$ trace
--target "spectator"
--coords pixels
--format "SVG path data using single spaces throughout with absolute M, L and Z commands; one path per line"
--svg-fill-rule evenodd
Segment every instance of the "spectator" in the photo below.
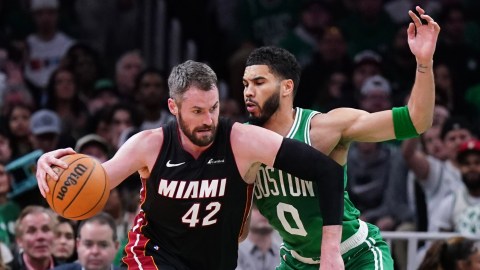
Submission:
M 350 55 L 355 55 L 363 50 L 369 49 L 384 53 L 394 36 L 396 27 L 388 14 L 383 10 L 383 0 L 358 0 L 351 3 L 354 5 L 354 10 L 352 14 L 345 17 L 340 23 L 340 25 L 348 41 L 348 49 Z
M 257 207 L 253 205 L 250 215 L 250 225 L 248 238 L 239 245 L 238 260 L 238 264 L 236 270 L 263 270 L 276 269 L 274 268 L 280 264 L 279 256 L 280 245 L 276 240 L 274 236 L 274 230 L 267 220 L 259 211 Z
M 27 206 L 20 214 L 15 226 L 16 240 L 19 250 L 15 255 L 15 257 L 11 264 L 11 268 L 17 270 L 42 270 L 53 269 L 55 265 L 57 265 L 52 253 L 54 234 L 53 232 L 56 222 L 50 210 L 40 206 Z
M 104 70 L 100 57 L 96 51 L 87 45 L 82 43 L 75 43 L 67 52 L 65 56 L 62 60 L 62 67 L 72 71 L 76 80 L 77 90 L 82 99 L 90 98 L 94 87 L 95 82 L 103 76 Z
M 298 24 L 287 34 L 285 38 L 279 41 L 278 46 L 286 49 L 294 55 L 302 67 L 305 67 L 311 60 L 317 48 L 317 41 L 322 34 L 332 23 L 332 17 L 328 8 L 322 1 L 316 0 L 309 0 L 303 4 L 301 9 Z
M 116 151 L 120 147 L 121 143 L 121 137 L 122 133 L 129 128 L 134 127 L 139 127 L 142 121 L 137 109 L 133 106 L 127 103 L 121 103 L 112 107 L 109 113 L 108 120 L 110 131 L 110 139 L 109 141 L 113 150 Z
M 472 35 L 478 38 L 478 24 L 475 31 L 469 31 L 469 23 L 468 12 L 460 1 L 452 1 L 452 3 L 444 4 L 439 19 L 442 24 L 442 34 L 439 38 L 437 47 L 438 47 L 437 61 L 448 65 L 451 75 L 455 92 L 454 99 L 456 114 L 460 113 L 465 114 L 469 112 L 467 105 L 464 101 L 464 96 L 466 91 L 469 86 L 478 81 L 478 75 L 480 71 L 480 55 L 475 51 L 474 46 L 478 46 L 478 42 L 470 43 L 473 39 L 469 40 L 468 35 Z
M 100 110 L 104 108 L 113 106 L 119 102 L 119 95 L 112 81 L 108 79 L 100 79 L 95 82 L 94 88 L 91 97 L 88 102 L 88 107 L 90 114 L 94 114 Z
M 385 56 L 383 68 L 384 68 L 384 76 L 390 80 L 392 88 L 392 100 L 394 106 L 403 106 L 404 102 L 409 94 L 411 82 L 415 80 L 415 72 L 417 63 L 415 58 L 410 56 L 411 55 L 409 47 L 407 34 L 408 24 L 405 24 L 398 28 L 395 33 L 393 40 L 389 45 L 389 49 Z M 408 16 L 408 12 L 404 14 Z M 438 88 L 436 88 L 437 94 L 438 92 Z M 435 76 L 435 69 L 434 74 Z
M 7 118 L 10 137 L 10 141 L 12 144 L 12 151 L 13 149 L 12 159 L 15 159 L 24 155 L 34 150 L 30 141 L 30 120 L 32 112 L 32 108 L 26 104 L 22 103 L 18 103 L 11 106 L 10 110 L 6 116 Z
M 312 108 L 316 100 L 320 104 L 328 102 L 329 99 L 327 91 L 321 87 L 325 86 L 335 73 L 343 73 L 346 77 L 350 75 L 352 63 L 347 54 L 347 45 L 343 34 L 338 27 L 333 26 L 325 29 L 320 37 L 316 41 L 316 48 L 311 61 L 302 71 L 299 88 L 294 101 L 295 106 L 307 108 Z M 353 93 L 342 93 L 342 99 L 353 98 Z M 354 105 L 350 103 L 344 105 Z
M 103 212 L 80 223 L 78 229 L 77 247 L 78 257 L 78 262 L 62 265 L 54 269 L 58 270 L 114 270 L 119 269 L 111 264 L 119 247 L 115 226 L 115 223 L 111 216 Z
M 383 77 L 379 75 L 375 75 L 366 79 L 363 84 L 360 91 L 361 95 L 359 104 L 361 109 L 371 113 L 375 112 L 379 112 L 391 108 L 392 104 L 391 99 L 391 87 L 389 82 Z
M 466 188 L 458 189 L 440 202 L 438 206 L 443 211 L 438 211 L 436 216 L 432 217 L 432 221 L 440 231 L 452 231 L 467 235 L 476 237 L 480 236 L 480 225 L 478 221 L 480 218 L 480 141 L 474 140 L 462 143 L 459 147 L 457 153 L 457 161 L 459 169 L 461 173 L 461 178 Z
M 59 68 L 52 73 L 47 88 L 47 100 L 44 107 L 57 113 L 61 120 L 61 129 L 62 133 L 71 135 L 76 138 L 80 137 L 84 131 L 88 117 L 88 112 L 86 104 L 81 99 L 76 78 L 72 70 L 64 68 Z
M 55 236 L 53 243 L 53 255 L 59 264 L 63 264 L 72 262 L 76 260 L 77 258 L 75 241 L 76 239 L 76 222 L 72 220 L 66 219 L 60 216 L 57 216 L 57 223 L 54 230 Z
M 110 113 L 111 109 L 119 104 L 111 107 L 104 107 L 100 109 L 93 114 L 91 116 L 88 122 L 87 132 L 88 134 L 93 133 L 98 135 L 104 139 L 105 141 L 109 142 L 111 141 L 112 133 L 110 129 Z M 112 150 L 114 149 L 110 142 L 109 144 L 109 149 Z
M 34 149 L 39 149 L 45 152 L 51 151 L 59 147 L 59 143 L 61 131 L 61 121 L 59 116 L 54 112 L 50 110 L 43 109 L 36 112 L 32 115 L 30 122 L 30 126 L 31 134 L 30 139 L 32 143 Z
M 172 114 L 166 110 L 168 92 L 165 79 L 161 72 L 153 68 L 147 68 L 138 75 L 135 82 L 136 98 L 138 101 L 144 120 L 140 128 L 142 130 L 157 128 L 165 124 L 169 121 L 174 120 L 174 118 Z
M 430 156 L 418 149 L 416 140 L 408 140 L 403 142 L 402 149 L 403 155 L 410 170 L 412 170 L 416 180 L 421 187 L 425 195 L 428 226 L 428 231 L 438 231 L 438 229 L 432 221 L 439 211 L 444 211 L 437 206 L 445 197 L 464 186 L 461 180 L 461 176 L 456 158 L 457 152 L 459 145 L 473 138 L 474 134 L 468 122 L 464 119 L 451 117 L 444 124 L 441 131 L 440 138 L 441 138 L 446 152 L 447 160 L 443 161 L 436 157 Z
M 452 78 L 451 72 L 449 66 L 444 63 L 437 63 L 434 67 L 434 73 L 436 92 L 436 102 L 441 104 L 445 104 L 446 108 L 451 112 L 455 112 L 455 91 Z
M 9 174 L 6 171 L 4 163 L 0 163 L 0 242 L 5 243 L 9 248 L 13 246 L 15 238 L 15 233 L 14 228 L 15 222 L 20 212 L 20 207 L 13 201 L 7 197 L 11 187 L 10 183 L 11 179 Z
M 1 112 L 1 116 L 5 116 L 11 111 L 12 107 L 19 104 L 23 104 L 31 108 L 36 107 L 36 104 L 30 92 L 25 86 L 21 85 L 11 86 L 7 88 L 1 97 L 2 101 Z
M 9 135 L 6 128 L 7 127 L 3 127 L 3 123 L 0 127 L 0 163 L 2 164 L 6 164 L 11 160 L 12 156 L 12 151 L 11 142 L 9 138 Z
M 434 269 L 439 270 L 474 270 L 480 268 L 480 254 L 479 245 L 476 241 L 462 237 L 454 237 L 449 239 L 436 241 L 428 250 L 425 257 L 418 270 L 430 270 Z
M 143 68 L 144 66 L 144 61 L 142 57 L 138 51 L 129 51 L 120 57 L 116 64 L 115 71 L 115 77 L 116 87 L 123 100 L 133 100 L 134 96 L 135 79 Z
M 380 75 L 382 72 L 382 58 L 379 54 L 374 51 L 370 50 L 364 50 L 354 56 L 353 62 L 353 67 L 351 79 L 352 85 L 353 88 L 351 92 L 354 97 L 358 99 L 360 95 L 360 91 L 366 79 L 375 75 Z
M 28 49 L 28 61 L 25 67 L 25 77 L 32 85 L 38 89 L 34 94 L 37 101 L 41 100 L 41 96 L 44 94 L 43 90 L 46 86 L 51 73 L 58 67 L 62 58 L 66 52 L 73 43 L 72 39 L 57 29 L 59 0 L 31 0 L 31 10 L 36 28 L 36 32 L 28 36 L 26 41 Z
M 304 1 L 298 1 L 282 0 L 272 1 L 255 0 L 244 3 L 238 1 L 236 13 L 237 26 L 235 38 L 239 48 L 231 55 L 228 61 L 230 91 L 231 95 L 229 95 L 242 105 L 243 100 L 241 80 L 245 67 L 245 63 L 248 56 L 253 49 L 258 46 L 269 45 L 276 45 L 280 40 L 284 39 L 297 23 L 299 18 L 300 10 Z
M 398 150 L 394 147 L 386 143 L 374 143 L 358 142 L 351 145 L 347 160 L 348 172 L 348 190 L 352 201 L 362 213 L 361 219 L 365 221 L 376 225 L 382 230 L 394 230 L 396 224 L 392 222 L 388 223 L 376 223 L 390 213 L 389 209 L 383 206 L 388 203 L 389 198 L 385 196 L 385 192 L 391 184 L 390 177 L 393 166 L 393 158 Z
M 109 149 L 108 144 L 105 139 L 100 136 L 96 134 L 89 134 L 80 138 L 77 142 L 75 148 L 76 152 L 88 155 L 94 157 L 102 163 L 109 159 Z
M 111 190 L 109 197 L 104 208 L 104 212 L 108 213 L 113 219 L 115 223 L 116 232 L 117 238 L 123 248 L 128 242 L 128 230 L 132 227 L 135 216 L 138 213 L 135 211 L 128 211 L 131 209 L 127 209 L 127 204 L 133 204 L 140 201 L 138 188 L 135 193 L 130 190 L 126 190 L 121 186 L 120 186 Z M 123 249 L 119 249 L 116 254 L 113 262 L 115 266 L 119 266 L 121 262 L 123 255 Z M 136 203 L 137 208 L 139 203 Z M 135 194 L 137 197 L 135 200 Z

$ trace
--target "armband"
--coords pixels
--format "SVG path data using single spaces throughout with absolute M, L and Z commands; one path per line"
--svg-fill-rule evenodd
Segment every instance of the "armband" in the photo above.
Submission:
M 416 137 L 419 135 L 416 130 L 414 126 L 410 117 L 409 111 L 407 106 L 402 107 L 396 107 L 392 109 L 392 113 L 394 129 L 395 134 L 396 138 L 401 140 Z

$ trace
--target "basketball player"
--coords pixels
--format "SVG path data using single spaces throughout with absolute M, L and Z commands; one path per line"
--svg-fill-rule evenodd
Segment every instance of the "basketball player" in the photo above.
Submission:
M 187 269 L 222 270 L 235 269 L 237 262 L 238 242 L 246 228 L 245 224 L 250 208 L 255 177 L 261 163 L 287 171 L 304 179 L 315 181 L 316 185 L 296 178 L 287 180 L 296 183 L 301 193 L 311 193 L 315 190 L 320 194 L 318 203 L 323 215 L 325 235 L 329 235 L 334 246 L 330 252 L 339 254 L 339 248 L 343 207 L 343 177 L 342 168 L 330 158 L 304 143 L 284 138 L 273 132 L 259 127 L 232 122 L 219 118 L 219 94 L 216 75 L 207 65 L 192 61 L 188 61 L 173 68 L 168 81 L 170 93 L 168 104 L 170 110 L 177 120 L 157 129 L 140 132 L 129 139 L 118 151 L 113 158 L 102 164 L 110 178 L 110 187 L 113 188 L 137 170 L 142 178 L 141 209 L 128 236 L 129 241 L 125 248 L 126 254 L 122 261 L 131 269 Z M 57 179 L 50 165 L 67 166 L 59 158 L 64 155 L 75 153 L 70 149 L 60 149 L 42 155 L 37 162 L 37 179 L 42 196 L 49 192 L 45 179 L 47 174 Z
M 421 20 L 412 11 L 408 12 L 413 21 L 408 28 L 408 44 L 417 61 L 417 69 L 415 83 L 407 106 L 377 113 L 370 113 L 349 108 L 339 108 L 324 114 L 301 108 L 293 108 L 293 99 L 299 82 L 300 68 L 293 55 L 283 49 L 271 47 L 265 47 L 254 50 L 248 57 L 243 79 L 245 104 L 250 116 L 249 122 L 274 131 L 283 136 L 304 142 L 327 154 L 346 169 L 347 154 L 351 141 L 376 142 L 413 137 L 427 130 L 432 123 L 435 91 L 432 66 L 437 37 L 440 29 L 437 23 L 418 6 L 420 17 L 428 22 L 422 26 Z M 324 269 L 324 253 L 327 240 L 319 229 L 323 223 L 321 210 L 314 204 L 322 194 L 303 194 L 296 191 L 287 180 L 295 177 L 267 165 L 262 167 L 258 173 L 254 193 L 254 198 L 261 212 L 280 234 L 284 242 L 281 248 L 281 265 L 276 269 L 320 269 Z M 354 207 L 345 190 L 342 242 L 340 246 L 341 252 L 346 269 L 393 269 L 393 263 L 388 247 L 381 237 L 378 228 L 359 220 L 359 211 Z M 277 186 L 282 186 L 282 190 L 278 190 Z M 322 246 L 318 244 L 323 239 Z M 289 214 L 290 219 L 284 218 Z

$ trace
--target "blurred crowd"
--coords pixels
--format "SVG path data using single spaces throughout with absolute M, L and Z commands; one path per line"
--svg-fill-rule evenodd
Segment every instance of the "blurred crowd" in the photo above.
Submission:
M 286 48 L 296 56 L 303 68 L 295 105 L 325 112 L 338 107 L 353 107 L 373 113 L 404 104 L 414 80 L 416 63 L 407 43 L 408 11 L 419 5 L 440 24 L 441 30 L 434 59 L 436 106 L 433 127 L 416 139 L 378 143 L 354 143 L 348 157 L 348 189 L 352 201 L 361 210 L 363 219 L 386 231 L 450 231 L 473 237 L 480 237 L 480 142 L 478 136 L 480 101 L 480 1 L 471 0 L 112 0 L 4 0 L 0 2 L 0 243 L 1 251 L 0 268 L 21 262 L 23 269 L 34 269 L 30 264 L 40 263 L 40 269 L 49 269 L 58 264 L 75 261 L 97 244 L 80 240 L 80 231 L 90 227 L 56 217 L 50 212 L 36 185 L 34 164 L 41 153 L 67 146 L 105 162 L 132 135 L 142 130 L 158 127 L 173 119 L 166 106 L 168 95 L 166 80 L 170 67 L 188 59 L 206 62 L 217 72 L 222 102 L 221 114 L 241 122 L 245 121 L 242 79 L 246 57 L 256 46 L 271 45 Z M 138 206 L 139 176 L 133 175 L 110 194 L 105 211 L 107 216 L 91 221 L 95 225 L 115 228 L 106 241 L 105 263 L 119 266 L 123 243 Z M 406 245 L 394 242 L 393 253 L 398 269 L 406 269 Z M 261 247 L 268 252 L 275 248 Z

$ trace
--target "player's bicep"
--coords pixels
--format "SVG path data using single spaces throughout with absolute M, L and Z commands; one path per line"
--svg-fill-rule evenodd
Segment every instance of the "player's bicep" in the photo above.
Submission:
M 377 142 L 395 139 L 395 134 L 393 125 L 392 112 L 393 111 L 389 110 L 372 113 L 360 110 L 349 110 L 344 113 L 344 117 L 350 120 L 350 122 L 343 131 L 342 138 L 349 141 L 370 142 Z M 340 114 L 339 117 L 343 117 Z
M 237 123 L 233 125 L 231 137 L 232 149 L 236 158 L 237 166 L 242 174 L 244 176 L 255 163 L 262 163 L 273 167 L 274 162 L 283 138 L 278 134 L 260 127 Z
M 149 161 L 153 155 L 158 155 L 158 151 L 155 151 L 155 149 L 159 150 L 161 145 L 163 142 L 163 133 L 160 132 L 162 136 L 152 135 L 152 131 L 143 131 L 133 136 L 122 145 L 111 159 L 102 164 L 110 178 L 111 183 L 111 188 L 113 188 L 119 184 L 130 175 L 146 167 L 148 167 Z M 152 137 L 160 137 L 154 143 Z

